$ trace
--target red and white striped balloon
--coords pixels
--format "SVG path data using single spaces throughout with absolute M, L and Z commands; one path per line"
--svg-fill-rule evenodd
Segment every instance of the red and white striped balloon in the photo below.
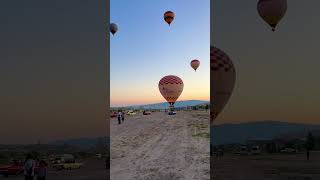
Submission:
M 190 64 L 192 68 L 196 71 L 197 69 L 200 65 L 200 61 L 196 59 L 195 59 L 193 60 L 192 60 Z
M 159 81 L 158 88 L 159 86 L 159 90 L 162 95 L 170 105 L 174 105 L 174 104 L 181 94 L 183 90 L 184 85 L 182 79 L 177 76 L 173 75 L 169 75 L 164 77 Z

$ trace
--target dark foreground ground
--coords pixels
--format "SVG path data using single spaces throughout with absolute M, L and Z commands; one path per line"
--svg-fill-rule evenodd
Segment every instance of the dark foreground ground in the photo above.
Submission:
M 84 165 L 81 169 L 71 170 L 56 171 L 56 170 L 50 168 L 48 172 L 48 176 L 47 180 L 107 180 L 107 175 L 105 167 L 105 162 L 104 160 L 90 159 L 84 161 Z M 25 178 L 21 175 L 17 176 L 10 176 L 6 178 L 0 176 L 0 179 L 9 180 L 22 180 Z
M 311 157 L 309 161 L 306 160 L 306 154 L 285 154 L 263 155 L 244 155 L 226 154 L 220 159 L 213 157 L 210 160 L 214 162 L 213 179 L 216 180 L 320 180 L 320 152 L 312 152 Z

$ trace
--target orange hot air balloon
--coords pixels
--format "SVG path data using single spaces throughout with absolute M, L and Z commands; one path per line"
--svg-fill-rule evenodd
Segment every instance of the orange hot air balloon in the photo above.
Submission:
M 213 122 L 218 115 L 223 109 L 224 107 L 227 103 L 232 93 L 234 86 L 236 78 L 236 74 L 234 66 L 231 60 L 227 54 L 221 50 L 215 47 L 210 47 L 210 70 L 211 68 L 210 76 L 211 86 L 212 86 L 210 95 L 212 106 L 210 116 L 210 121 Z
M 266 22 L 272 27 L 272 31 L 275 31 L 275 29 L 277 25 L 283 17 L 285 15 L 287 8 L 287 1 L 285 0 L 259 0 L 257 6 L 258 12 L 259 14 L 265 22 Z
M 173 75 L 169 75 L 164 77 L 159 81 L 158 88 L 159 86 L 159 90 L 162 95 L 170 105 L 171 106 L 175 105 L 174 104 L 181 94 L 183 90 L 184 85 L 182 79 L 181 79 L 178 77 Z
M 175 15 L 172 11 L 168 11 L 164 13 L 164 19 L 169 25 L 170 27 L 170 25 L 174 19 Z
M 111 23 L 110 26 L 110 31 L 113 35 L 118 31 L 118 27 L 115 23 Z
M 190 64 L 192 68 L 196 71 L 196 70 L 199 66 L 200 65 L 200 61 L 196 59 L 192 60 Z

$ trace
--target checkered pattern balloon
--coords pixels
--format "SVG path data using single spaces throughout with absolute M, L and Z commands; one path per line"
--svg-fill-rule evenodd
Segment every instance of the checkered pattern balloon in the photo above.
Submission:
M 210 75 L 211 87 L 210 100 L 212 104 L 211 109 L 210 121 L 213 122 L 226 105 L 232 93 L 234 86 L 236 78 L 236 75 L 235 68 L 231 60 L 227 54 L 218 48 L 214 47 L 210 47 L 210 66 L 211 70 Z
M 159 82 L 159 86 L 158 84 L 159 90 L 162 95 L 167 101 L 170 105 L 173 105 L 182 93 L 184 85 L 182 79 L 176 76 L 172 75 L 170 75 L 163 77 Z

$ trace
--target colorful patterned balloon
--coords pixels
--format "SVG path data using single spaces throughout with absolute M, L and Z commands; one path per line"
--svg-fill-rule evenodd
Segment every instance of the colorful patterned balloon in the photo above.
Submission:
M 210 100 L 212 104 L 211 108 L 211 112 L 210 121 L 213 122 L 218 115 L 223 109 L 227 103 L 232 93 L 234 86 L 236 78 L 236 72 L 233 64 L 231 60 L 227 54 L 221 50 L 215 47 L 210 47 L 210 70 L 211 68 L 210 75 L 211 87 Z
M 183 90 L 184 85 L 182 79 L 181 79 L 178 77 L 173 75 L 169 75 L 164 77 L 159 81 L 159 86 L 158 84 L 159 90 L 162 95 L 170 105 L 174 105 L 174 104 L 181 94 Z
M 196 59 L 194 60 L 192 60 L 190 64 L 192 68 L 196 71 L 196 70 L 199 66 L 200 65 L 200 61 Z

